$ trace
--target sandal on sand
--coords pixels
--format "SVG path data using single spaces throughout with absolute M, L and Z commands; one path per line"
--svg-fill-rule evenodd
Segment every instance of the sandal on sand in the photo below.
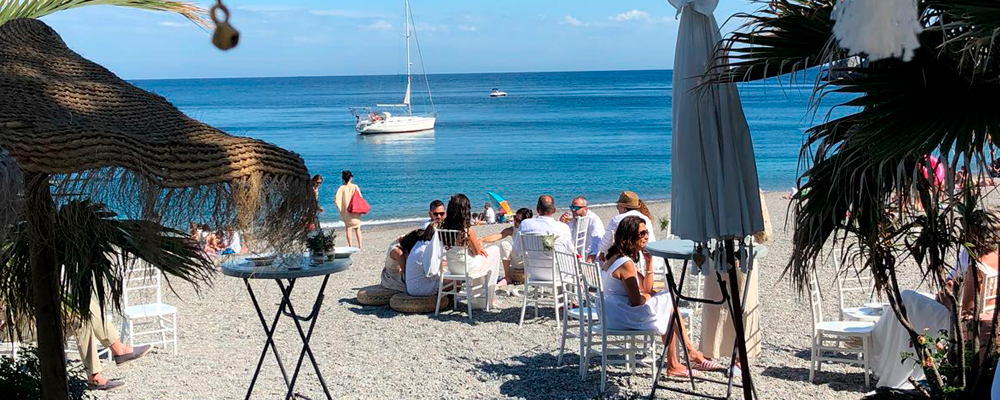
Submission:
M 94 390 L 103 391 L 112 390 L 122 386 L 126 383 L 120 380 L 114 379 L 116 380 L 108 380 L 103 384 L 99 384 L 92 382 L 88 382 L 88 390 Z
M 133 347 L 133 351 L 130 353 L 121 355 L 113 356 L 114 361 L 118 365 L 141 358 L 147 355 L 153 348 L 149 345 L 139 346 Z
M 688 378 L 691 376 L 696 377 L 702 376 L 698 370 L 691 369 L 686 371 L 676 371 L 672 372 L 667 370 L 667 375 L 670 377 L 684 378 Z M 690 375 L 689 374 L 690 371 Z
M 703 362 L 697 363 L 692 364 L 692 368 L 696 370 L 705 371 L 718 371 L 727 370 L 724 366 L 713 360 L 705 359 Z

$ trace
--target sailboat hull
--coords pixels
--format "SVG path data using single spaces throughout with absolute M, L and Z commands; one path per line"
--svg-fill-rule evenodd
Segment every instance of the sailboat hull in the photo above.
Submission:
M 375 122 L 362 121 L 356 125 L 356 129 L 359 134 L 377 134 L 400 133 L 424 131 L 434 129 L 436 117 L 410 116 L 392 116 Z

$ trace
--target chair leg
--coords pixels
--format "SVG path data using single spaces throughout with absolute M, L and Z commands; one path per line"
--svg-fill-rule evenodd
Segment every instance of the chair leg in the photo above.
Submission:
M 557 366 L 561 366 L 563 358 L 565 347 L 567 333 L 568 329 L 566 324 L 564 324 L 563 327 L 561 336 L 560 341 L 560 348 L 559 355 L 557 359 Z
M 435 310 L 435 316 L 439 316 L 440 310 L 441 300 L 446 289 L 443 285 L 439 285 Z
M 165 320 L 165 316 L 159 316 L 157 320 L 160 331 L 161 340 L 160 342 L 165 350 L 168 343 L 167 336 Z
M 172 316 L 172 328 L 173 350 L 173 354 L 177 356 L 178 350 L 178 340 L 177 335 L 178 331 L 177 322 L 177 315 L 175 312 Z
M 870 387 L 870 351 L 870 336 L 863 336 L 863 363 L 865 383 L 866 388 Z
M 473 319 L 472 315 L 473 311 L 472 306 L 473 294 L 472 285 L 471 281 L 466 281 L 464 287 L 465 295 L 467 306 L 468 317 L 471 323 Z
M 654 336 L 650 337 L 651 349 L 650 353 L 651 359 L 652 373 L 651 384 L 655 387 L 658 375 L 658 364 L 659 360 L 657 357 L 657 338 Z
M 522 293 L 522 306 L 520 318 L 519 323 L 519 327 L 523 325 L 528 299 L 530 292 L 530 286 L 526 282 L 525 286 L 524 293 Z
M 561 300 L 561 296 L 557 290 L 553 287 L 554 295 L 554 300 L 553 302 L 554 306 L 555 318 L 558 330 L 562 325 L 562 321 L 560 318 L 560 307 L 562 304 Z
M 601 355 L 602 359 L 601 370 L 601 383 L 600 387 L 601 393 L 604 393 L 606 385 L 607 365 L 607 340 L 608 340 L 606 336 L 602 336 L 602 351 Z
M 815 373 L 818 366 L 816 358 L 817 358 L 817 338 L 815 333 L 812 341 L 812 345 L 810 359 L 809 382 L 812 383 L 814 382 Z

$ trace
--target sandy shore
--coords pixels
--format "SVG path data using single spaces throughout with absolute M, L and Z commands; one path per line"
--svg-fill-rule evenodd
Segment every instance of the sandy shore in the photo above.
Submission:
M 362 307 L 355 300 L 355 289 L 377 283 L 387 244 L 412 228 L 384 227 L 365 231 L 365 251 L 354 256 L 354 267 L 331 278 L 311 343 L 333 398 L 437 399 L 524 398 L 566 399 L 595 398 L 599 390 L 600 362 L 592 363 L 586 380 L 580 380 L 574 350 L 567 365 L 556 366 L 559 337 L 549 309 L 542 312 L 543 318 L 526 320 L 524 327 L 517 327 L 521 298 L 501 298 L 501 310 L 475 311 L 475 322 L 470 324 L 464 313 L 447 313 L 440 316 L 399 314 L 386 307 Z M 186 284 L 175 283 L 176 294 L 169 294 L 164 300 L 179 307 L 180 349 L 177 355 L 160 350 L 151 356 L 127 365 L 106 367 L 106 377 L 126 379 L 128 385 L 117 391 L 96 394 L 100 399 L 243 399 L 265 338 L 242 281 L 217 274 L 213 287 L 196 293 Z M 769 193 L 766 197 L 775 230 L 767 257 L 758 263 L 763 354 L 751 364 L 761 399 L 833 399 L 860 398 L 865 391 L 860 367 L 827 365 L 812 384 L 808 382 L 809 337 L 811 329 L 807 299 L 800 297 L 782 273 L 791 253 L 790 224 L 786 230 L 787 201 L 780 198 L 782 193 Z M 647 370 L 631 379 L 623 368 L 611 371 L 606 398 L 645 396 L 651 387 Z M 253 398 L 277 398 L 284 395 L 284 384 L 273 357 L 269 354 Z M 293 368 L 300 340 L 291 321 L 283 319 L 276 335 L 286 368 Z M 252 282 L 267 318 L 272 317 L 280 296 L 273 281 Z M 321 279 L 305 279 L 298 282 L 293 302 L 301 314 L 313 302 Z M 821 270 L 827 317 L 836 318 L 836 297 L 831 264 Z M 324 398 L 307 358 L 297 390 L 312 399 Z M 724 396 L 725 386 L 699 384 L 700 391 Z M 669 213 L 669 204 L 660 202 L 651 206 L 656 217 Z M 920 278 L 911 272 L 904 276 L 907 287 L 916 288 Z M 606 221 L 615 212 L 612 208 L 594 210 Z M 477 227 L 479 235 L 496 232 L 501 226 Z M 661 389 L 659 398 L 685 398 Z M 664 382 L 673 387 L 691 387 L 682 381 Z

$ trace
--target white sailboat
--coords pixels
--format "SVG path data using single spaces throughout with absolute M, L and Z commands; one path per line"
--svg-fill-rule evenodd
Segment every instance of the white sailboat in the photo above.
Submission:
M 402 103 L 394 104 L 377 104 L 373 107 L 354 107 L 350 109 L 356 118 L 356 130 L 359 134 L 394 133 L 416 132 L 434 129 L 436 118 L 436 113 L 419 115 L 412 112 L 411 101 L 411 68 L 412 64 L 410 60 L 411 13 L 409 0 L 405 0 L 404 8 L 406 55 L 406 88 Z M 433 108 L 430 91 L 428 84 L 428 98 Z M 393 114 L 390 110 L 397 111 L 400 115 Z

